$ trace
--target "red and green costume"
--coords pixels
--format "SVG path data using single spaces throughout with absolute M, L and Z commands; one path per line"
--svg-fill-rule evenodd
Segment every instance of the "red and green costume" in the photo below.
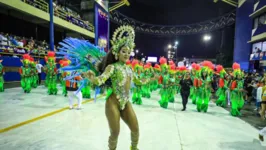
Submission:
M 142 103 L 142 98 L 141 100 L 142 94 L 142 85 L 137 83 L 134 83 L 133 91 L 132 100 L 133 104 L 141 105 Z M 139 64 L 138 60 L 133 60 L 131 64 L 132 66 L 132 68 L 136 77 L 140 79 L 142 79 L 143 75 L 142 76 L 143 67 Z
M 204 111 L 202 112 L 207 112 L 211 93 L 211 86 L 210 84 L 211 80 L 211 76 L 213 71 L 212 69 L 213 65 L 212 63 L 208 61 L 204 61 L 202 64 L 203 68 L 202 66 L 201 72 L 201 76 L 198 81 L 198 98 L 196 104 L 197 104 L 197 108 L 198 112 Z
M 240 65 L 238 63 L 234 63 L 233 66 L 233 73 L 234 79 L 231 83 L 230 88 L 231 92 L 230 90 L 231 107 L 231 115 L 234 116 L 241 116 L 241 114 L 240 112 L 244 105 L 244 92 L 243 88 L 244 84 L 243 79 L 243 73 L 240 69 Z
M 192 72 L 194 75 L 192 77 L 193 83 L 192 92 L 193 90 L 192 94 L 193 92 L 191 99 L 192 99 L 192 103 L 195 104 L 196 104 L 197 100 L 199 96 L 199 83 L 198 85 L 199 80 L 201 77 L 201 68 L 199 64 L 195 64 L 192 66 L 193 70 L 192 68 Z
M 154 68 L 153 66 L 154 70 L 155 76 L 160 76 L 161 71 L 161 67 L 157 64 L 155 64 Z M 154 80 L 154 90 L 156 90 L 160 87 L 159 84 L 159 80 Z
M 32 72 L 30 66 L 30 57 L 31 59 L 30 55 L 26 54 L 23 55 L 23 60 L 21 60 L 21 61 L 23 65 L 19 70 L 19 72 L 21 76 L 21 86 L 24 91 L 24 93 L 30 93 L 31 89 L 31 82 L 32 84 L 31 80 Z
M 4 77 L 3 79 L 4 72 L 4 68 L 2 64 L 2 61 L 4 60 L 0 60 L 0 92 L 4 92 Z
M 66 81 L 63 79 L 67 76 L 67 72 L 62 70 L 60 70 L 60 73 L 59 80 L 61 84 L 62 89 L 62 93 L 66 98 L 68 91 L 67 93 L 66 86 Z M 62 59 L 64 60 L 60 60 L 59 63 L 61 68 L 66 67 L 70 64 L 70 61 L 66 59 Z
M 162 87 L 160 91 L 161 98 L 159 102 L 160 106 L 163 108 L 168 108 L 169 96 L 169 94 L 168 87 L 170 83 L 169 82 L 170 78 L 168 72 L 168 70 L 167 59 L 163 57 L 161 57 L 160 60 L 159 60 L 162 72 Z
M 173 64 L 169 66 L 170 70 L 169 71 L 169 81 L 168 92 L 168 96 L 169 102 L 173 103 L 175 101 L 176 87 L 177 87 L 176 82 L 175 72 L 176 68 L 175 64 Z
M 219 81 L 219 85 L 218 85 L 219 87 L 216 93 L 216 95 L 218 98 L 216 102 L 216 104 L 217 106 L 226 107 L 226 91 L 228 87 L 227 87 L 228 85 L 226 84 L 228 84 L 226 79 L 225 78 L 226 72 L 223 67 L 224 66 L 218 65 L 217 65 L 216 69 L 218 74 L 220 75 Z
M 142 97 L 148 98 L 152 97 L 150 96 L 151 90 L 151 82 L 153 81 L 150 81 L 146 83 L 147 84 L 142 85 Z M 151 65 L 149 64 L 145 64 L 144 67 L 144 76 L 141 78 L 146 79 L 150 79 L 151 77 L 151 73 L 150 68 L 151 70 Z
M 36 67 L 36 62 L 35 64 L 34 58 L 31 57 L 30 60 L 31 74 L 31 84 L 32 88 L 37 88 L 38 84 L 38 71 Z
M 57 87 L 57 71 L 55 59 L 56 59 L 55 57 L 55 53 L 50 51 L 50 53 L 49 51 L 47 57 L 45 57 L 46 65 L 45 71 L 46 75 L 46 84 L 48 88 L 48 94 L 51 95 L 56 95 L 58 90 Z

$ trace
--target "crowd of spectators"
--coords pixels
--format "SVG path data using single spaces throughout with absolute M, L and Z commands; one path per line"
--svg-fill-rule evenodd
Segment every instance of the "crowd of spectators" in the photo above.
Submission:
M 5 55 L 22 54 L 28 53 L 29 54 L 36 55 L 41 56 L 39 55 L 44 55 L 49 51 L 49 47 L 46 41 L 38 41 L 32 38 L 33 37 L 29 38 L 17 36 L 11 34 L 5 33 L 0 32 L 0 53 Z M 56 52 L 56 49 L 55 50 Z
M 82 20 L 79 14 L 76 12 L 65 6 L 60 5 L 56 0 L 53 3 L 54 11 L 54 15 L 71 23 L 86 29 L 90 31 L 94 31 L 93 26 L 87 21 Z M 45 5 L 47 6 L 49 4 L 46 1 L 42 0 L 22 0 L 22 1 L 27 3 L 35 7 L 44 11 L 48 12 L 48 7 L 46 7 L 42 6 Z
M 266 73 L 260 72 L 255 72 L 251 73 L 245 72 L 243 80 L 244 80 L 244 86 L 243 84 L 244 90 L 243 88 L 244 95 L 245 105 L 250 108 L 252 108 L 252 110 L 255 116 L 260 117 L 264 120 L 265 120 L 265 114 L 261 113 L 262 112 L 266 113 L 265 112 L 265 110 L 261 110 L 261 104 L 263 92 L 262 90 L 263 86 L 265 86 L 266 77 Z M 213 92 L 212 98 L 217 100 L 217 96 L 215 94 L 219 86 L 219 75 L 217 75 L 215 74 L 211 83 Z M 230 71 L 227 71 L 228 75 L 227 73 L 226 77 L 225 77 L 227 81 L 229 86 L 233 79 L 233 76 L 232 76 Z M 227 91 L 227 99 L 228 105 L 230 108 L 231 103 L 230 98 L 230 86 Z

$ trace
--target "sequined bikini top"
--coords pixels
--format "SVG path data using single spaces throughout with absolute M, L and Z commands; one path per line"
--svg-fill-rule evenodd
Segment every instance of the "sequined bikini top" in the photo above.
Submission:
M 98 85 L 99 86 L 105 83 L 110 77 L 111 80 L 112 86 L 112 91 L 116 96 L 116 97 L 119 101 L 120 105 L 120 109 L 123 110 L 125 107 L 130 98 L 130 87 L 132 82 L 139 84 L 144 84 L 148 81 L 144 82 L 140 81 L 138 77 L 134 74 L 131 68 L 124 63 L 117 62 L 117 63 L 112 64 L 107 66 L 104 72 L 99 76 L 95 78 L 94 84 Z

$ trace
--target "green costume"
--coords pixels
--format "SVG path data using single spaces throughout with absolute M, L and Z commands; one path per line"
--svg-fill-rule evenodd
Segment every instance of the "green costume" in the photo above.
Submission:
M 233 70 L 234 70 L 233 74 L 235 79 L 231 82 L 230 89 L 231 89 L 230 93 L 231 105 L 231 115 L 234 116 L 241 116 L 241 112 L 240 112 L 244 105 L 244 94 L 243 90 L 244 82 L 242 79 L 243 77 L 243 73 L 240 69 L 240 65 L 236 63 L 234 63 L 233 66 Z
M 225 81 L 225 77 L 226 73 L 222 66 L 221 65 L 217 65 L 216 70 L 218 71 L 216 72 L 220 74 L 219 85 L 219 87 L 216 93 L 216 95 L 218 98 L 216 102 L 216 104 L 217 106 L 226 107 L 226 91 L 228 87 L 227 88 L 228 84 L 226 79 Z
M 48 94 L 51 95 L 56 95 L 58 90 L 57 87 L 57 70 L 55 62 L 55 53 L 53 52 L 48 52 L 48 56 L 46 57 L 45 58 L 47 64 L 45 68 L 46 78 L 46 84 L 48 87 Z
M 31 73 L 31 84 L 32 88 L 37 88 L 38 82 L 38 71 L 36 67 L 36 63 L 35 63 L 33 58 L 31 57 L 30 61 Z
M 198 98 L 196 104 L 197 104 L 197 108 L 198 112 L 205 111 L 203 112 L 207 112 L 211 93 L 211 87 L 210 85 L 212 73 L 213 70 L 211 69 L 212 65 L 212 63 L 208 61 L 204 61 L 202 65 L 203 65 L 203 68 L 201 70 L 201 76 L 198 81 L 198 88 L 199 86 L 198 93 Z
M 198 83 L 201 76 L 200 69 L 201 71 L 201 69 L 200 65 L 196 64 L 193 64 L 192 67 L 193 68 L 192 72 L 194 72 L 193 79 L 193 88 L 192 86 L 193 90 L 193 94 L 191 100 L 192 98 L 192 103 L 195 104 L 196 104 L 197 100 L 199 96 L 199 85 Z
M 169 75 L 169 83 L 168 92 L 168 96 L 169 102 L 173 103 L 175 100 L 175 96 L 177 87 L 176 83 L 175 72 L 175 65 L 171 65 L 173 66 L 170 66 Z
M 159 93 L 160 93 L 161 97 L 161 101 L 160 99 L 159 103 L 162 108 L 168 108 L 169 96 L 169 90 L 168 92 L 169 82 L 170 78 L 168 72 L 168 67 L 166 58 L 162 57 L 161 57 L 159 61 L 161 66 L 162 72 L 162 87 Z
M 4 80 L 3 76 L 4 74 L 4 70 L 3 66 L 1 62 L 3 61 L 1 59 L 0 62 L 0 92 L 4 92 Z
M 133 90 L 132 100 L 133 104 L 141 105 L 142 103 L 142 98 L 141 100 L 142 94 L 142 84 L 134 83 L 134 86 L 132 90 Z M 140 80 L 143 79 L 143 73 L 142 75 L 143 67 L 139 64 L 138 60 L 133 60 L 131 64 L 132 66 L 132 68 L 136 77 L 140 79 Z
M 19 71 L 21 76 L 21 85 L 24 91 L 24 93 L 30 93 L 31 89 L 31 78 L 32 74 L 30 66 L 30 57 L 31 59 L 30 55 L 26 54 L 23 55 L 23 59 L 22 61 L 23 65 L 20 69 Z

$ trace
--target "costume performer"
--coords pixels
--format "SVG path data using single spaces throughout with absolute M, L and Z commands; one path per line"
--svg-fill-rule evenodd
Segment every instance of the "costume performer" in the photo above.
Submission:
M 46 74 L 46 84 L 48 87 L 48 94 L 51 95 L 56 95 L 58 90 L 57 87 L 57 71 L 55 59 L 56 59 L 55 57 L 55 53 L 50 51 L 49 50 L 47 57 L 45 57 L 46 65 L 45 70 L 44 70 Z
M 4 60 L 0 60 L 0 92 L 4 92 L 4 77 L 3 79 L 4 72 L 4 68 L 2 64 L 2 61 Z
M 161 99 L 159 102 L 160 106 L 163 108 L 167 108 L 168 106 L 169 98 L 168 100 L 169 96 L 169 91 L 168 91 L 170 76 L 169 78 L 168 70 L 167 59 L 163 57 L 161 57 L 159 61 L 161 66 L 162 72 L 162 87 L 160 91 Z
M 146 84 L 142 85 L 142 97 L 149 98 L 150 98 L 151 86 L 152 81 L 148 82 Z M 146 79 L 150 79 L 151 78 L 151 74 L 150 71 L 151 65 L 149 64 L 145 64 L 144 67 L 144 76 L 142 78 Z
M 37 88 L 38 84 L 38 71 L 36 67 L 36 62 L 35 64 L 34 58 L 31 57 L 30 60 L 31 74 L 31 84 L 32 88 Z
M 157 64 L 155 64 L 154 69 L 155 76 L 160 76 L 161 72 L 161 67 Z M 159 78 L 158 80 L 154 80 L 154 90 L 156 90 L 160 87 L 159 84 Z
M 23 55 L 23 60 L 21 60 L 21 61 L 23 65 L 19 70 L 19 72 L 21 76 L 21 84 L 22 88 L 24 91 L 24 93 L 30 93 L 31 89 L 31 74 L 32 76 L 31 72 L 30 63 L 30 57 L 31 59 L 30 55 L 26 54 Z
M 63 79 L 67 76 L 67 72 L 62 70 L 59 70 L 60 74 L 59 78 L 62 88 L 62 94 L 66 97 L 68 93 L 66 87 L 66 81 Z M 66 59 L 63 59 L 59 61 L 60 67 L 62 68 L 68 66 L 70 62 Z
M 196 104 L 197 102 L 197 108 L 198 112 L 205 111 L 203 112 L 207 112 L 211 93 L 211 84 L 210 86 L 211 79 L 211 75 L 213 70 L 211 69 L 213 65 L 212 64 L 212 63 L 208 61 L 204 61 L 202 64 L 201 75 L 200 79 L 198 81 L 198 88 L 199 86 L 198 93 L 199 94 Z
M 231 108 L 231 115 L 234 116 L 241 116 L 240 110 L 243 108 L 244 104 L 244 92 L 243 87 L 244 83 L 242 77 L 243 79 L 243 73 L 240 69 L 240 65 L 238 63 L 234 63 L 233 66 L 233 73 L 234 79 L 231 83 L 230 89 L 231 89 L 230 95 L 232 107 Z
M 169 65 L 170 70 L 169 71 L 169 80 L 168 95 L 169 93 L 168 97 L 169 96 L 168 98 L 169 102 L 173 103 L 175 100 L 176 88 L 177 90 L 176 86 L 177 87 L 175 75 L 175 71 L 176 69 L 175 64 L 170 64 L 172 65 Z
M 193 77 L 193 85 L 192 89 L 193 88 L 192 103 L 195 104 L 196 104 L 196 102 L 199 96 L 199 85 L 198 83 L 201 76 L 201 68 L 199 64 L 196 64 L 191 67 L 193 67 L 193 71 L 195 71 L 195 73 Z
M 227 86 L 227 80 L 225 79 L 226 73 L 226 72 L 223 67 L 224 66 L 218 65 L 217 65 L 216 69 L 218 74 L 220 75 L 219 83 L 219 87 L 216 93 L 216 95 L 218 98 L 216 102 L 216 104 L 217 106 L 226 107 L 227 102 L 226 101 L 226 93 L 228 86 L 227 88 L 228 84 Z
M 74 55 L 69 55 L 69 57 L 74 57 L 73 60 L 75 60 L 74 65 L 69 65 L 78 70 L 79 69 L 86 68 L 82 66 L 87 66 L 87 69 L 91 69 L 87 73 L 82 73 L 82 76 L 86 78 L 93 84 L 99 86 L 105 84 L 109 85 L 110 94 L 107 94 L 107 98 L 105 110 L 110 130 L 109 145 L 109 150 L 115 150 L 117 147 L 118 137 L 120 129 L 120 119 L 121 117 L 129 127 L 131 131 L 131 150 L 137 150 L 137 147 L 139 139 L 139 128 L 137 118 L 130 102 L 129 103 L 130 95 L 131 82 L 134 81 L 134 83 L 144 83 L 147 81 L 139 81 L 135 75 L 130 67 L 126 65 L 126 61 L 128 60 L 133 49 L 135 45 L 134 43 L 135 33 L 133 28 L 129 26 L 121 26 L 115 31 L 111 42 L 113 46 L 108 54 L 99 63 L 95 63 L 95 59 L 100 57 L 94 55 L 97 50 L 98 49 L 88 42 L 84 42 L 83 40 L 65 41 L 69 44 L 64 44 L 66 48 L 62 48 L 61 50 L 68 54 L 69 52 Z M 95 72 L 92 69 L 95 68 L 93 64 L 98 64 L 96 71 L 102 74 L 96 78 Z M 86 57 L 80 59 L 80 56 L 84 56 L 84 53 Z M 77 54 L 83 53 L 83 55 L 75 55 Z M 73 43 L 78 43 L 74 45 Z
M 132 100 L 133 104 L 137 104 L 140 105 L 142 104 L 141 93 L 142 95 L 141 90 L 142 92 L 141 87 L 143 85 L 136 83 L 134 83 L 135 86 L 133 88 L 133 93 Z M 139 64 L 138 60 L 133 60 L 131 64 L 132 66 L 133 71 L 134 69 L 135 76 L 137 76 L 137 78 L 141 79 L 142 77 L 142 72 L 141 72 L 143 69 L 143 67 L 139 65 Z

